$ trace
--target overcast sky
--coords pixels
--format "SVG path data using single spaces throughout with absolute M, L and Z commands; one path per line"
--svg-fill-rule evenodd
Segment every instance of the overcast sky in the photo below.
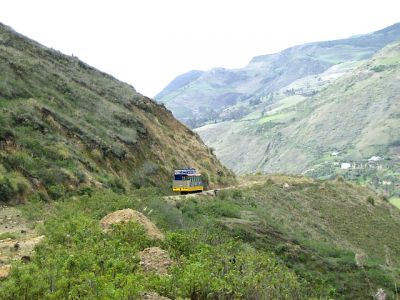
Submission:
M 148 96 L 154 96 L 174 78 L 180 74 L 193 69 L 209 69 L 213 67 L 237 68 L 245 66 L 253 56 L 276 52 L 293 45 L 320 40 L 343 38 L 353 35 L 371 32 L 400 21 L 400 0 L 363 1 L 359 0 L 276 0 L 141 0 L 86 1 L 65 0 L 0 0 L 0 22 L 12 27 L 17 31 L 47 46 L 61 51 L 69 55 L 74 54 L 84 61 L 134 86 L 136 90 Z

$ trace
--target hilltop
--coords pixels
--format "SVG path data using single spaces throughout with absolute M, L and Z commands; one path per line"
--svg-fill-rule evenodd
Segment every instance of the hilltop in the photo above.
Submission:
M 229 170 L 223 167 L 207 147 L 203 144 L 198 135 L 177 121 L 165 107 L 136 92 L 133 87 L 80 61 L 77 57 L 65 55 L 55 50 L 47 48 L 15 32 L 7 26 L 0 24 L 0 198 L 4 201 L 12 200 L 21 201 L 34 191 L 39 193 L 42 198 L 58 198 L 70 192 L 75 192 L 93 187 L 111 188 L 116 191 L 124 191 L 148 185 L 169 186 L 172 169 L 188 166 L 198 168 L 205 176 L 205 181 L 212 185 L 223 184 L 233 178 Z

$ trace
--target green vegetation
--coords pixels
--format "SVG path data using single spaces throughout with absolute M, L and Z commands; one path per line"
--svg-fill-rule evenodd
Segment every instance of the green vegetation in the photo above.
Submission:
M 91 195 L 68 198 L 49 204 L 35 200 L 24 206 L 24 215 L 32 220 L 45 220 L 37 229 L 47 237 L 38 247 L 30 263 L 15 263 L 10 276 L 0 284 L 1 299 L 21 299 L 28 298 L 59 299 L 68 297 L 83 298 L 137 298 L 141 293 L 153 291 L 173 299 L 177 298 L 206 299 L 210 298 L 227 299 L 290 299 L 319 298 L 350 299 L 371 297 L 380 288 L 384 289 L 390 299 L 394 298 L 396 282 L 399 287 L 400 275 L 400 241 L 397 233 L 400 220 L 400 212 L 370 190 L 341 181 L 316 181 L 302 177 L 274 176 L 266 177 L 257 176 L 246 179 L 259 184 L 237 189 L 220 190 L 216 197 L 200 196 L 165 201 L 162 191 L 154 188 L 143 188 L 126 195 L 120 195 L 110 191 L 93 191 Z M 99 220 L 108 213 L 122 208 L 132 208 L 148 215 L 167 236 L 164 241 L 149 240 L 141 227 L 134 223 L 115 225 L 109 233 L 100 231 Z M 143 272 L 137 253 L 150 245 L 167 250 L 174 262 L 167 276 Z M 375 205 L 368 204 L 367 197 L 374 198 Z
M 225 233 L 220 232 L 211 226 L 220 215 L 226 215 L 230 208 L 214 204 L 205 209 L 210 212 L 210 220 L 199 223 L 197 227 L 190 216 L 165 203 L 160 194 L 154 189 L 143 189 L 129 196 L 123 196 L 108 192 L 97 192 L 90 196 L 66 199 L 53 204 L 49 207 L 40 202 L 33 202 L 25 207 L 25 214 L 33 219 L 42 218 L 42 214 L 37 214 L 38 208 L 48 213 L 45 222 L 40 231 L 46 235 L 46 241 L 38 247 L 33 262 L 26 264 L 18 263 L 14 266 L 11 276 L 1 285 L 0 294 L 2 299 L 46 299 L 83 298 L 132 299 L 147 291 L 154 291 L 172 298 L 182 297 L 196 299 L 214 298 L 225 299 L 237 298 L 258 299 L 294 299 L 305 293 L 299 278 L 276 259 L 272 253 L 258 250 Z M 154 213 L 150 216 L 163 228 L 173 230 L 168 233 L 165 241 L 152 241 L 147 238 L 143 229 L 135 223 L 130 223 L 114 226 L 111 233 L 103 233 L 99 226 L 99 218 L 115 209 L 127 207 L 145 211 L 145 207 Z M 168 276 L 144 273 L 141 269 L 137 253 L 148 246 L 159 246 L 168 250 L 175 262 Z
M 321 74 L 305 77 L 266 97 L 274 101 L 266 100 L 259 105 L 256 111 L 234 122 L 225 122 L 207 125 L 196 130 L 208 145 L 215 148 L 215 152 L 222 162 L 239 174 L 251 173 L 256 171 L 286 173 L 300 173 L 320 179 L 332 179 L 339 175 L 346 179 L 370 186 L 389 197 L 398 195 L 398 187 L 400 183 L 399 136 L 399 107 L 396 100 L 399 93 L 398 77 L 400 72 L 400 43 L 394 43 L 384 48 L 368 60 L 353 65 L 335 66 Z M 352 168 L 345 170 L 341 169 L 341 163 L 349 163 Z M 303 96 L 306 92 L 310 92 L 308 96 Z M 368 160 L 374 156 L 377 160 Z
M 1 233 L 0 236 L 0 240 L 9 239 L 15 239 L 17 237 L 15 233 L 5 232 L 6 233 Z
M 292 47 L 279 53 L 256 57 L 245 68 L 232 70 L 218 68 L 203 72 L 193 72 L 180 76 L 156 97 L 174 112 L 175 116 L 190 126 L 194 127 L 208 146 L 213 147 L 219 159 L 238 174 L 257 172 L 306 174 L 318 178 L 333 178 L 337 175 L 375 188 L 389 197 L 395 195 L 400 183 L 399 130 L 400 123 L 397 96 L 400 92 L 398 82 L 400 67 L 400 50 L 399 45 L 400 23 L 370 34 L 339 40 L 314 43 Z M 359 167 L 344 171 L 340 169 L 340 163 L 350 163 Z M 370 164 L 367 160 L 373 156 L 383 157 L 385 161 Z M 331 156 L 334 151 L 341 154 Z
M 392 203 L 392 204 L 400 209 L 400 198 L 396 197 L 392 197 L 391 199 L 390 197 L 390 203 Z
M 45 236 L 32 257 L 14 262 L 9 276 L 0 283 L 0 299 L 136 299 L 146 292 L 154 292 L 173 299 L 368 299 L 383 287 L 389 299 L 395 299 L 400 285 L 400 211 L 383 196 L 359 185 L 348 183 L 345 179 L 380 187 L 385 194 L 398 196 L 395 188 L 399 183 L 399 114 L 395 98 L 400 93 L 398 85 L 398 44 L 391 45 L 363 64 L 356 63 L 349 74 L 328 68 L 339 61 L 364 59 L 398 35 L 396 25 L 389 34 L 379 32 L 358 38 L 292 48 L 291 58 L 282 62 L 280 54 L 255 58 L 244 73 L 240 70 L 213 69 L 208 73 L 194 72 L 178 80 L 165 94 L 166 99 L 177 102 L 186 88 L 197 102 L 196 93 L 203 92 L 207 99 L 198 109 L 213 116 L 200 121 L 236 120 L 206 126 L 200 133 L 232 165 L 240 161 L 244 170 L 305 172 L 315 177 L 331 178 L 340 173 L 336 180 L 324 181 L 297 176 L 247 176 L 242 187 L 218 191 L 216 196 L 198 195 L 192 198 L 169 198 L 170 172 L 176 167 L 192 166 L 198 168 L 210 186 L 229 185 L 235 180 L 233 174 L 219 163 L 213 153 L 214 149 L 204 146 L 199 136 L 177 122 L 164 107 L 137 93 L 134 89 L 87 65 L 75 57 L 69 57 L 31 41 L 0 24 L 0 200 L 22 204 L 21 208 L 38 233 Z M 132 208 L 147 215 L 165 234 L 165 240 L 151 240 L 140 225 L 133 223 L 114 225 L 108 233 L 100 229 L 99 222 L 107 213 L 126 208 Z M 149 247 L 161 247 L 174 259 L 168 275 L 145 272 L 138 253 Z M 263 88 L 257 96 L 250 90 L 239 93 L 230 89 L 242 82 L 253 89 L 248 78 L 256 78 Z M 341 170 L 334 162 L 359 163 L 350 171 Z M 0 241 L 18 238 L 18 232 L 0 234 Z M 189 101 L 178 111 L 186 113 L 197 106 Z M 366 161 L 372 155 L 379 155 L 384 160 Z M 269 78 L 260 73 L 256 66 L 262 66 Z M 289 86 L 293 80 L 313 76 Z M 333 83 L 329 81 L 340 73 L 342 77 Z M 222 106 L 210 109 L 216 102 Z M 398 197 L 389 200 L 396 205 Z M 271 64 L 280 65 L 271 71 Z
M 78 193 L 83 189 L 98 187 L 110 188 L 117 192 L 129 190 L 144 186 L 170 186 L 171 173 L 174 168 L 193 166 L 210 176 L 210 186 L 233 181 L 233 174 L 221 165 L 213 154 L 209 153 L 199 137 L 173 118 L 170 112 L 150 99 L 137 93 L 134 88 L 111 77 L 87 65 L 76 57 L 70 57 L 42 46 L 14 32 L 0 23 L 0 199 L 4 201 L 23 202 L 32 191 L 39 191 L 43 200 L 54 199 Z

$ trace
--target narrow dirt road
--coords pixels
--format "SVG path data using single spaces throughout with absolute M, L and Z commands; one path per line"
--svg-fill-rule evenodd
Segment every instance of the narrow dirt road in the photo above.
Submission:
M 174 202 L 177 200 L 183 200 L 189 198 L 201 196 L 215 196 L 218 192 L 219 191 L 238 188 L 242 188 L 245 187 L 264 183 L 266 181 L 266 177 L 257 177 L 251 176 L 250 178 L 248 177 L 239 177 L 238 179 L 238 183 L 234 185 L 226 187 L 208 190 L 198 193 L 194 193 L 183 195 L 178 195 L 180 194 L 162 197 L 166 200 L 169 201 Z
M 22 216 L 22 212 L 17 207 L 9 206 L 4 203 L 0 205 L 0 279 L 7 277 L 11 268 L 10 265 L 13 260 L 18 260 L 29 261 L 31 255 L 34 250 L 35 245 L 39 243 L 45 236 L 38 236 L 38 235 L 34 228 L 35 224 L 27 220 Z

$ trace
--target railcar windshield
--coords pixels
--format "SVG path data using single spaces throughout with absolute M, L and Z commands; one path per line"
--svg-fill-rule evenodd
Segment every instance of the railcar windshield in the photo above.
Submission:
M 187 176 L 182 174 L 175 174 L 174 176 L 174 180 L 186 180 L 187 178 Z

